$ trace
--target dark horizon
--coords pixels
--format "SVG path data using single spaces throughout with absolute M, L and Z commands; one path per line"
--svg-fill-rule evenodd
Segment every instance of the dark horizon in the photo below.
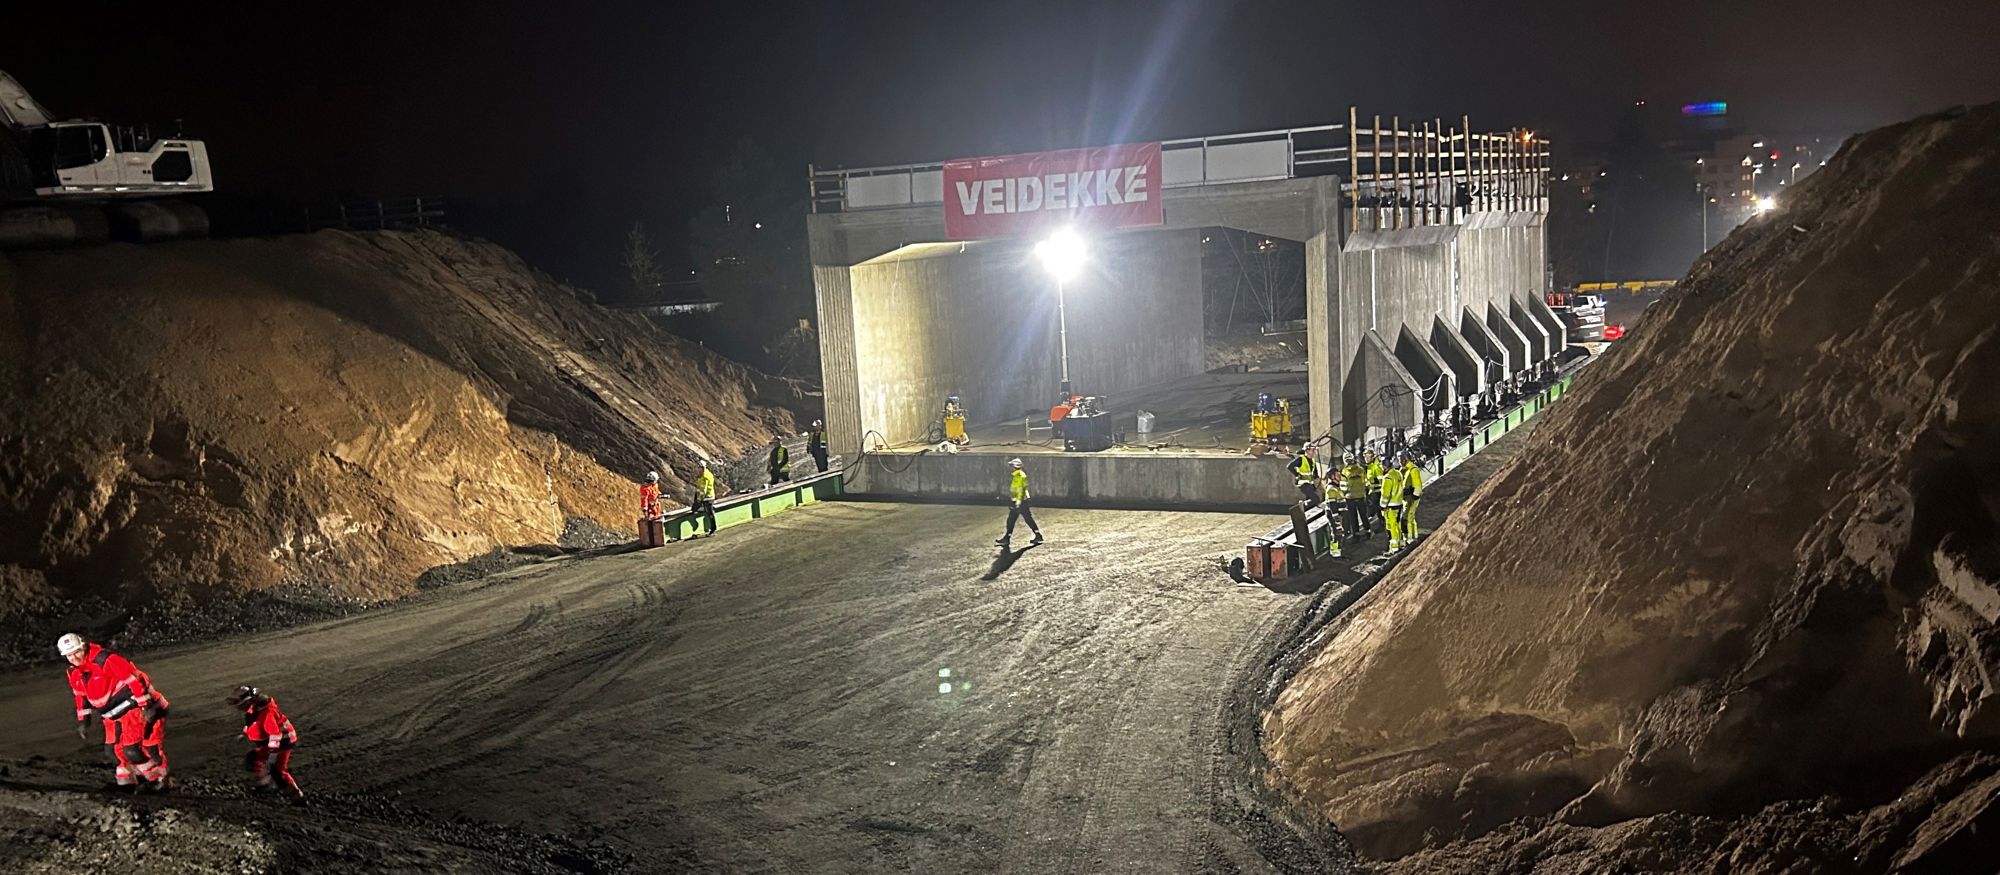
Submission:
M 686 222 L 709 198 L 708 176 L 743 140 L 758 144 L 804 188 L 806 164 L 857 166 L 1342 122 L 1350 102 L 1369 112 L 1472 117 L 1476 127 L 1532 126 L 1573 147 L 1608 138 L 1618 113 L 1635 98 L 1672 104 L 1726 99 L 1736 124 L 1771 132 L 1850 132 L 1961 103 L 2000 100 L 2000 57 L 1987 43 L 2000 28 L 2000 4 L 1945 0 L 1922 16 L 1868 17 L 1866 2 L 1677 5 L 1655 11 L 1562 0 L 1529 17 L 1489 3 L 1446 3 L 1428 36 L 1397 10 L 1327 8 L 1325 4 L 1182 3 L 1015 4 L 938 13 L 935 4 L 872 3 L 850 10 L 827 4 L 673 10 L 642 3 L 611 3 L 585 14 L 520 3 L 347 4 L 318 11 L 300 5 L 243 18 L 202 11 L 181 17 L 108 14 L 85 30 L 55 11 L 14 10 L 0 42 L 0 63 L 58 115 L 133 122 L 187 119 L 191 134 L 208 139 L 221 192 L 299 198 L 441 194 L 461 204 L 473 230 L 514 246 L 551 271 L 599 283 L 632 221 L 656 227 L 667 264 L 685 267 Z

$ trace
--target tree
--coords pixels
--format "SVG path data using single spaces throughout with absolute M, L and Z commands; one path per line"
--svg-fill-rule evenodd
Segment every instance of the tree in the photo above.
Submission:
M 659 266 L 657 250 L 642 222 L 635 222 L 628 233 L 622 263 L 633 291 L 642 297 L 654 294 L 666 281 L 665 274 Z

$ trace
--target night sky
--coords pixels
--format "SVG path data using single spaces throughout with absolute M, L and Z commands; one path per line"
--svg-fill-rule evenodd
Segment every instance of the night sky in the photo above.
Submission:
M 0 29 L 0 62 L 58 115 L 134 121 L 183 119 L 208 142 L 222 189 L 304 198 L 435 193 L 455 199 L 470 222 L 558 274 L 596 282 L 614 268 L 621 232 L 640 218 L 659 229 L 669 261 L 680 261 L 688 216 L 706 200 L 709 171 L 743 138 L 762 144 L 804 190 L 806 163 L 865 165 L 1325 123 L 1344 119 L 1346 106 L 1419 116 L 1470 114 L 1478 127 L 1531 126 L 1574 140 L 1601 138 L 1634 97 L 1669 103 L 1727 99 L 1736 119 L 1768 131 L 1852 131 L 1958 103 L 2000 100 L 2000 3 L 1984 0 L 1623 3 L 1619 2 L 1443 0 L 1427 3 L 1266 2 L 1068 3 L 474 3 L 356 3 L 224 4 L 10 4 Z

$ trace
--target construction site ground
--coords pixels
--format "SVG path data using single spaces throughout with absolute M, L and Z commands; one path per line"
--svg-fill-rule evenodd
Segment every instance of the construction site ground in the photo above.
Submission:
M 317 871 L 1142 872 L 1342 872 L 1347 858 L 1288 830 L 1259 783 L 1255 709 L 1273 660 L 1317 601 L 1311 594 L 1236 582 L 1221 567 L 1276 516 L 1043 509 L 1049 543 L 1002 553 L 991 544 L 1005 520 L 1002 508 L 834 502 L 814 505 L 663 549 L 556 558 L 424 594 L 395 606 L 295 629 L 132 654 L 174 702 L 169 745 L 184 788 L 175 796 L 112 797 L 94 790 L 110 774 L 98 747 L 77 741 L 58 663 L 0 673 L 0 870 L 38 872 L 121 864 L 124 872 L 178 871 L 196 860 L 223 872 L 274 864 Z M 240 719 L 221 699 L 244 682 L 276 695 L 304 735 L 292 769 L 314 801 L 299 809 L 239 789 Z M 1520 441 L 1514 434 L 1432 486 L 1424 505 L 1431 527 L 1497 467 Z M 1370 550 L 1353 550 L 1321 593 L 1344 590 L 1380 562 L 1380 537 Z

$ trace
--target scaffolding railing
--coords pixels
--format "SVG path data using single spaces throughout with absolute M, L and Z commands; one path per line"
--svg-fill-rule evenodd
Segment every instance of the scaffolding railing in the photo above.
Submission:
M 1501 132 L 1475 132 L 1464 115 L 1451 127 L 1442 119 L 1405 122 L 1401 117 L 1372 115 L 1365 126 L 1357 108 L 1351 106 L 1347 123 L 1267 130 L 1161 141 L 1164 189 L 1326 175 L 1342 175 L 1352 228 L 1385 229 L 1461 223 L 1473 212 L 1547 212 L 1551 144 L 1530 130 L 1516 128 Z M 824 213 L 942 203 L 944 161 L 848 168 L 808 167 L 810 211 Z

